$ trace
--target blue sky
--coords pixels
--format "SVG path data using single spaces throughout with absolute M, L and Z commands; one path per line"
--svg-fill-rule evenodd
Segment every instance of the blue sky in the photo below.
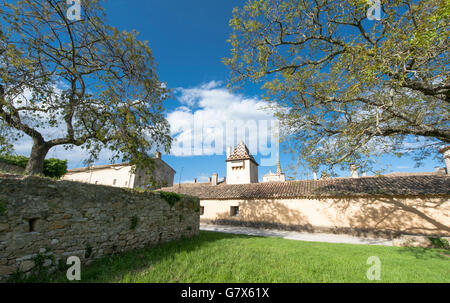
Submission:
M 176 90 L 175 97 L 166 104 L 168 119 L 178 131 L 174 135 L 183 135 L 189 125 L 185 120 L 194 120 L 199 117 L 205 117 L 213 120 L 220 119 L 264 119 L 271 116 L 256 109 L 262 104 L 259 98 L 260 92 L 257 87 L 249 87 L 239 94 L 227 92 L 225 88 L 229 74 L 227 67 L 222 64 L 221 59 L 229 55 L 230 45 L 226 42 L 230 32 L 228 22 L 232 15 L 233 6 L 242 5 L 245 1 L 217 0 L 109 0 L 104 5 L 107 15 L 108 23 L 118 28 L 130 31 L 135 28 L 140 34 L 140 40 L 148 40 L 157 64 L 157 71 L 161 81 L 167 82 L 168 86 Z M 177 171 L 175 182 L 187 182 L 197 178 L 204 181 L 215 172 L 219 173 L 219 179 L 226 175 L 225 154 L 220 155 L 202 155 L 194 156 L 164 155 L 163 159 Z M 390 171 L 433 171 L 435 166 L 443 166 L 442 162 L 429 159 L 423 167 L 415 168 L 412 159 L 387 156 L 380 160 L 383 166 L 392 165 Z M 69 168 L 83 166 L 82 160 L 84 156 L 77 151 L 67 152 L 59 147 L 50 151 L 48 157 L 56 157 L 69 159 Z M 291 155 L 280 153 L 282 167 L 294 163 Z M 24 142 L 15 148 L 18 153 L 29 154 L 30 146 Z M 297 178 L 311 178 L 313 174 L 300 168 Z M 260 179 L 270 169 L 274 170 L 276 166 L 259 168 Z M 108 164 L 108 158 L 105 154 L 96 164 Z M 261 155 L 256 153 L 255 157 L 258 162 Z M 341 176 L 348 176 L 349 172 L 342 172 Z

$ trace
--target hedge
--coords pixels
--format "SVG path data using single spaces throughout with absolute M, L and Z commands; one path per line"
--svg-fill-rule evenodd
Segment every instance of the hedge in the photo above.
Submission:
M 47 177 L 56 178 L 61 178 L 67 171 L 67 160 L 63 160 L 52 158 L 44 160 L 44 164 L 43 175 Z M 4 155 L 0 155 L 0 161 L 9 164 L 18 166 L 24 168 L 26 168 L 29 158 L 24 156 Z

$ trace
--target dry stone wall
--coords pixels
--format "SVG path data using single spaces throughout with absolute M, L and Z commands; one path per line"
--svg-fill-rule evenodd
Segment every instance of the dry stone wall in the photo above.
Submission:
M 65 262 L 69 256 L 78 256 L 84 264 L 96 258 L 114 253 L 127 251 L 177 239 L 183 237 L 191 237 L 199 234 L 199 199 L 183 195 L 176 203 L 170 203 L 160 197 L 158 192 L 139 192 L 127 189 L 65 181 L 55 181 L 43 178 L 10 176 L 2 175 L 0 179 L 0 281 L 6 280 L 9 276 L 19 272 L 30 273 L 38 266 L 42 266 L 51 271 L 55 270 L 61 262 Z
M 3 162 L 0 162 L 0 172 L 3 172 L 13 174 L 23 175 L 25 171 L 25 169 L 21 167 Z

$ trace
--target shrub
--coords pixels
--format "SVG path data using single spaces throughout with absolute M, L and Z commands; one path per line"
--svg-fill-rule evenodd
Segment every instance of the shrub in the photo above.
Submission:
M 44 164 L 43 175 L 47 177 L 54 178 L 61 178 L 67 171 L 67 160 L 63 160 L 52 158 L 44 160 Z M 9 164 L 24 168 L 26 168 L 29 158 L 24 156 L 6 155 L 0 155 L 0 161 Z
M 133 191 L 140 193 L 144 193 L 146 190 L 143 188 L 139 186 L 135 186 L 137 187 L 133 188 Z
M 44 160 L 44 165 L 43 174 L 48 177 L 53 178 L 60 178 L 66 174 L 67 170 L 67 160 L 63 160 L 52 158 Z
M 35 264 L 35 268 L 38 272 L 42 271 L 43 267 L 46 257 L 40 253 L 33 258 L 33 260 Z
M 29 158 L 24 156 L 3 155 L 2 155 L 0 155 L 0 161 L 5 163 L 17 166 L 24 168 L 26 167 Z
M 131 219 L 130 228 L 130 230 L 134 230 L 137 226 L 138 222 L 138 218 L 137 216 L 133 216 Z
M 51 280 L 51 274 L 44 266 L 46 260 L 50 260 L 51 264 L 55 264 L 55 259 L 53 255 L 44 255 L 40 253 L 34 256 L 32 260 L 35 264 L 34 268 L 30 272 L 26 273 L 18 271 L 7 278 L 7 282 L 12 283 L 38 283 L 42 281 L 47 281 Z M 50 252 L 47 248 L 45 252 Z
M 6 215 L 6 203 L 0 200 L 0 216 L 2 216 Z
M 435 247 L 439 248 L 450 249 L 450 245 L 448 241 L 446 239 L 438 238 L 434 238 L 430 237 L 429 239 Z
M 86 245 L 85 254 L 85 258 L 88 259 L 92 254 L 93 249 L 91 245 L 89 244 Z
M 181 200 L 181 195 L 171 192 L 162 192 L 161 190 L 160 195 L 160 197 L 166 201 L 167 201 L 170 206 L 172 207 L 176 204 L 175 203 Z

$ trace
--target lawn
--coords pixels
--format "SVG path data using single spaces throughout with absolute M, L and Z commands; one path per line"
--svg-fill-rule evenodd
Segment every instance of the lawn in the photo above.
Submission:
M 433 249 L 407 248 L 361 245 L 317 243 L 281 239 L 227 234 L 212 232 L 201 232 L 197 238 L 181 240 L 100 259 L 87 267 L 82 267 L 82 282 L 244 282 L 295 282 L 371 282 L 366 277 L 366 273 L 371 265 L 365 264 L 370 256 L 377 256 L 381 261 L 381 282 L 450 282 L 450 260 L 448 251 Z M 50 281 L 65 282 L 65 273 L 60 273 Z

